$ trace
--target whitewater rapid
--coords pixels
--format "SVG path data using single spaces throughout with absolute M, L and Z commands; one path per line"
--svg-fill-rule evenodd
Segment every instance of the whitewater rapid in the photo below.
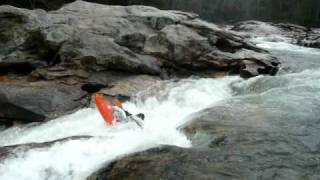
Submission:
M 124 103 L 124 108 L 133 113 L 144 113 L 146 117 L 144 128 L 141 129 L 133 123 L 120 124 L 111 128 L 107 127 L 96 109 L 92 108 L 83 109 L 73 114 L 50 121 L 40 125 L 33 125 L 25 127 L 16 127 L 0 132 L 0 147 L 4 146 L 29 143 L 41 143 L 74 136 L 92 136 L 88 139 L 80 139 L 58 142 L 51 146 L 31 149 L 27 151 L 17 150 L 16 155 L 0 162 L 0 180 L 7 180 L 17 179 L 22 180 L 61 180 L 83 180 L 104 164 L 132 153 L 163 145 L 173 145 L 187 148 L 191 146 L 191 142 L 177 128 L 191 119 L 194 114 L 208 107 L 213 106 L 235 96 L 254 96 L 261 97 L 270 94 L 270 99 L 261 99 L 261 103 L 270 103 L 270 107 L 274 107 L 274 103 L 287 103 L 286 98 L 303 98 L 307 96 L 320 99 L 319 88 L 320 70 L 320 50 L 302 47 L 290 44 L 290 40 L 280 37 L 261 37 L 252 40 L 258 46 L 268 50 L 281 59 L 283 66 L 278 76 L 274 77 L 268 76 L 260 76 L 246 81 L 236 76 L 213 79 L 203 79 L 193 78 L 175 81 L 162 82 L 139 94 L 130 102 Z M 307 109 L 300 113 L 308 113 Z M 316 106 L 318 104 L 314 103 L 310 105 Z
M 0 146 L 3 146 L 36 142 L 40 143 L 73 136 L 93 136 L 89 139 L 70 140 L 66 142 L 59 142 L 50 147 L 32 149 L 26 152 L 17 152 L 18 156 L 7 159 L 0 164 L 0 180 L 7 180 L 15 179 L 26 180 L 40 180 L 47 179 L 54 180 L 58 179 L 71 180 L 80 180 L 84 179 L 103 164 L 125 155 L 155 147 L 162 145 L 174 145 L 187 148 L 192 145 L 189 141 L 177 128 L 188 120 L 192 114 L 225 99 L 232 97 L 232 93 L 230 85 L 235 82 L 244 81 L 238 77 L 227 77 L 218 79 L 187 79 L 176 82 L 165 82 L 157 85 L 138 95 L 136 99 L 130 102 L 124 104 L 124 108 L 133 113 L 144 113 L 146 117 L 144 127 L 142 130 L 133 123 L 121 124 L 111 128 L 106 126 L 95 107 L 81 110 L 73 114 L 39 125 L 32 127 L 15 127 L 0 133 Z

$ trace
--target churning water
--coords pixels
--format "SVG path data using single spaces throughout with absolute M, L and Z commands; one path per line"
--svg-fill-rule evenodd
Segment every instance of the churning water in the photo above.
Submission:
M 318 68 L 320 67 L 319 50 L 295 46 L 285 42 L 271 42 L 261 39 L 255 40 L 260 47 L 268 49 L 275 55 L 281 58 L 286 67 L 278 77 L 261 76 L 245 81 L 238 77 L 227 77 L 216 79 L 188 79 L 161 83 L 138 95 L 136 99 L 124 105 L 125 109 L 133 113 L 142 113 L 146 115 L 144 129 L 141 129 L 133 123 L 120 124 L 114 127 L 107 127 L 96 109 L 90 108 L 81 110 L 73 114 L 39 125 L 27 127 L 16 127 L 0 132 L 0 146 L 30 143 L 41 143 L 74 136 L 90 136 L 92 138 L 63 141 L 42 147 L 27 150 L 19 149 L 15 152 L 16 155 L 5 159 L 0 162 L 0 180 L 7 180 L 17 179 L 22 180 L 41 180 L 45 179 L 52 180 L 62 179 L 67 180 L 80 180 L 84 179 L 103 164 L 128 154 L 163 145 L 174 145 L 182 147 L 190 147 L 191 143 L 177 128 L 188 120 L 192 115 L 205 108 L 235 96 L 244 96 L 252 94 L 266 94 L 274 92 L 279 97 L 283 94 L 288 94 L 289 88 L 298 90 L 293 92 L 294 96 L 284 96 L 288 98 L 295 97 L 304 97 L 304 92 L 309 97 L 320 98 L 319 94 L 320 74 Z M 279 98 L 274 101 L 288 102 Z
M 143 150 L 164 144 L 185 147 L 190 147 L 190 142 L 176 128 L 186 121 L 189 115 L 205 108 L 221 100 L 231 97 L 231 91 L 228 84 L 237 81 L 241 81 L 240 77 L 228 77 L 219 79 L 188 79 L 177 82 L 167 82 L 159 85 L 140 95 L 135 101 L 124 104 L 124 108 L 133 113 L 138 113 L 143 112 L 146 116 L 144 129 L 141 129 L 133 123 L 121 124 L 111 128 L 106 126 L 96 109 L 84 109 L 75 113 L 43 124 L 38 126 L 20 128 L 18 127 L 12 128 L 0 133 L 1 138 L 0 142 L 0 146 L 29 143 L 38 142 L 46 142 L 67 137 L 76 136 L 92 136 L 92 138 L 86 139 L 71 140 L 64 142 L 59 142 L 50 147 L 32 149 L 28 151 L 17 152 L 18 156 L 7 159 L 0 164 L 0 179 L 42 180 L 45 179 L 84 179 L 97 168 L 106 162 L 127 154 Z M 151 92 L 152 95 L 145 95 Z

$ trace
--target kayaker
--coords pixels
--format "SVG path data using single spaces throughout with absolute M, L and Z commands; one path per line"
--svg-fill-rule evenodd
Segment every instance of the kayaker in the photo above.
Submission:
M 113 98 L 110 103 L 112 106 L 113 114 L 113 118 L 114 118 L 116 122 L 126 122 L 127 120 L 127 116 L 128 118 L 129 113 L 123 109 L 122 102 L 117 99 L 118 98 Z
M 124 122 L 133 121 L 137 123 L 141 128 L 142 126 L 142 119 L 143 121 L 145 117 L 144 114 L 140 113 L 136 115 L 133 115 L 127 111 L 123 109 L 122 102 L 116 98 L 113 98 L 110 103 L 112 106 L 113 112 L 113 116 L 116 122 Z

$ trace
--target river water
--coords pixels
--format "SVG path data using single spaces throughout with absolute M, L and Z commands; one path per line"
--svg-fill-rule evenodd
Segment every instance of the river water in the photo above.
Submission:
M 320 108 L 320 92 L 320 50 L 296 46 L 284 41 L 276 42 L 270 42 L 266 39 L 258 38 L 253 41 L 259 46 L 268 50 L 281 59 L 283 66 L 277 77 L 261 76 L 246 81 L 237 76 L 233 76 L 215 79 L 204 79 L 194 78 L 160 83 L 139 94 L 136 99 L 124 105 L 125 109 L 133 113 L 144 113 L 146 117 L 144 130 L 131 123 L 121 124 L 111 128 L 106 126 L 96 109 L 90 108 L 81 110 L 75 113 L 40 125 L 27 127 L 16 127 L 0 132 L 0 146 L 4 146 L 37 142 L 40 143 L 73 136 L 80 136 L 89 135 L 93 138 L 65 141 L 56 143 L 52 146 L 37 148 L 25 151 L 18 149 L 15 156 L 6 159 L 0 162 L 0 180 L 7 180 L 17 179 L 22 180 L 41 180 L 45 179 L 52 180 L 62 179 L 67 180 L 80 180 L 84 179 L 103 164 L 126 155 L 162 145 L 174 145 L 187 148 L 191 146 L 191 142 L 177 128 L 188 120 L 199 111 L 225 100 L 256 93 L 276 92 L 279 97 L 284 96 L 288 98 L 306 98 L 312 110 Z M 274 104 L 289 103 L 293 102 L 279 98 L 272 101 L 262 99 L 263 103 L 268 103 L 271 108 Z M 300 108 L 301 113 L 314 115 L 308 108 Z M 297 96 L 286 96 L 292 88 Z M 309 102 L 310 98 L 314 99 Z

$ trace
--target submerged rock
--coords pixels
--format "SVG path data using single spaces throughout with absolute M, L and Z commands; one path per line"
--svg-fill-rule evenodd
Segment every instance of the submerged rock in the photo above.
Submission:
M 49 148 L 54 145 L 58 143 L 63 143 L 68 141 L 77 140 L 85 140 L 91 138 L 91 136 L 71 136 L 73 137 L 62 138 L 64 139 L 59 139 L 52 141 L 40 143 L 31 143 L 15 145 L 7 146 L 0 147 L 0 162 L 8 158 L 11 158 L 21 154 L 22 153 L 26 153 L 31 150 L 45 148 Z

